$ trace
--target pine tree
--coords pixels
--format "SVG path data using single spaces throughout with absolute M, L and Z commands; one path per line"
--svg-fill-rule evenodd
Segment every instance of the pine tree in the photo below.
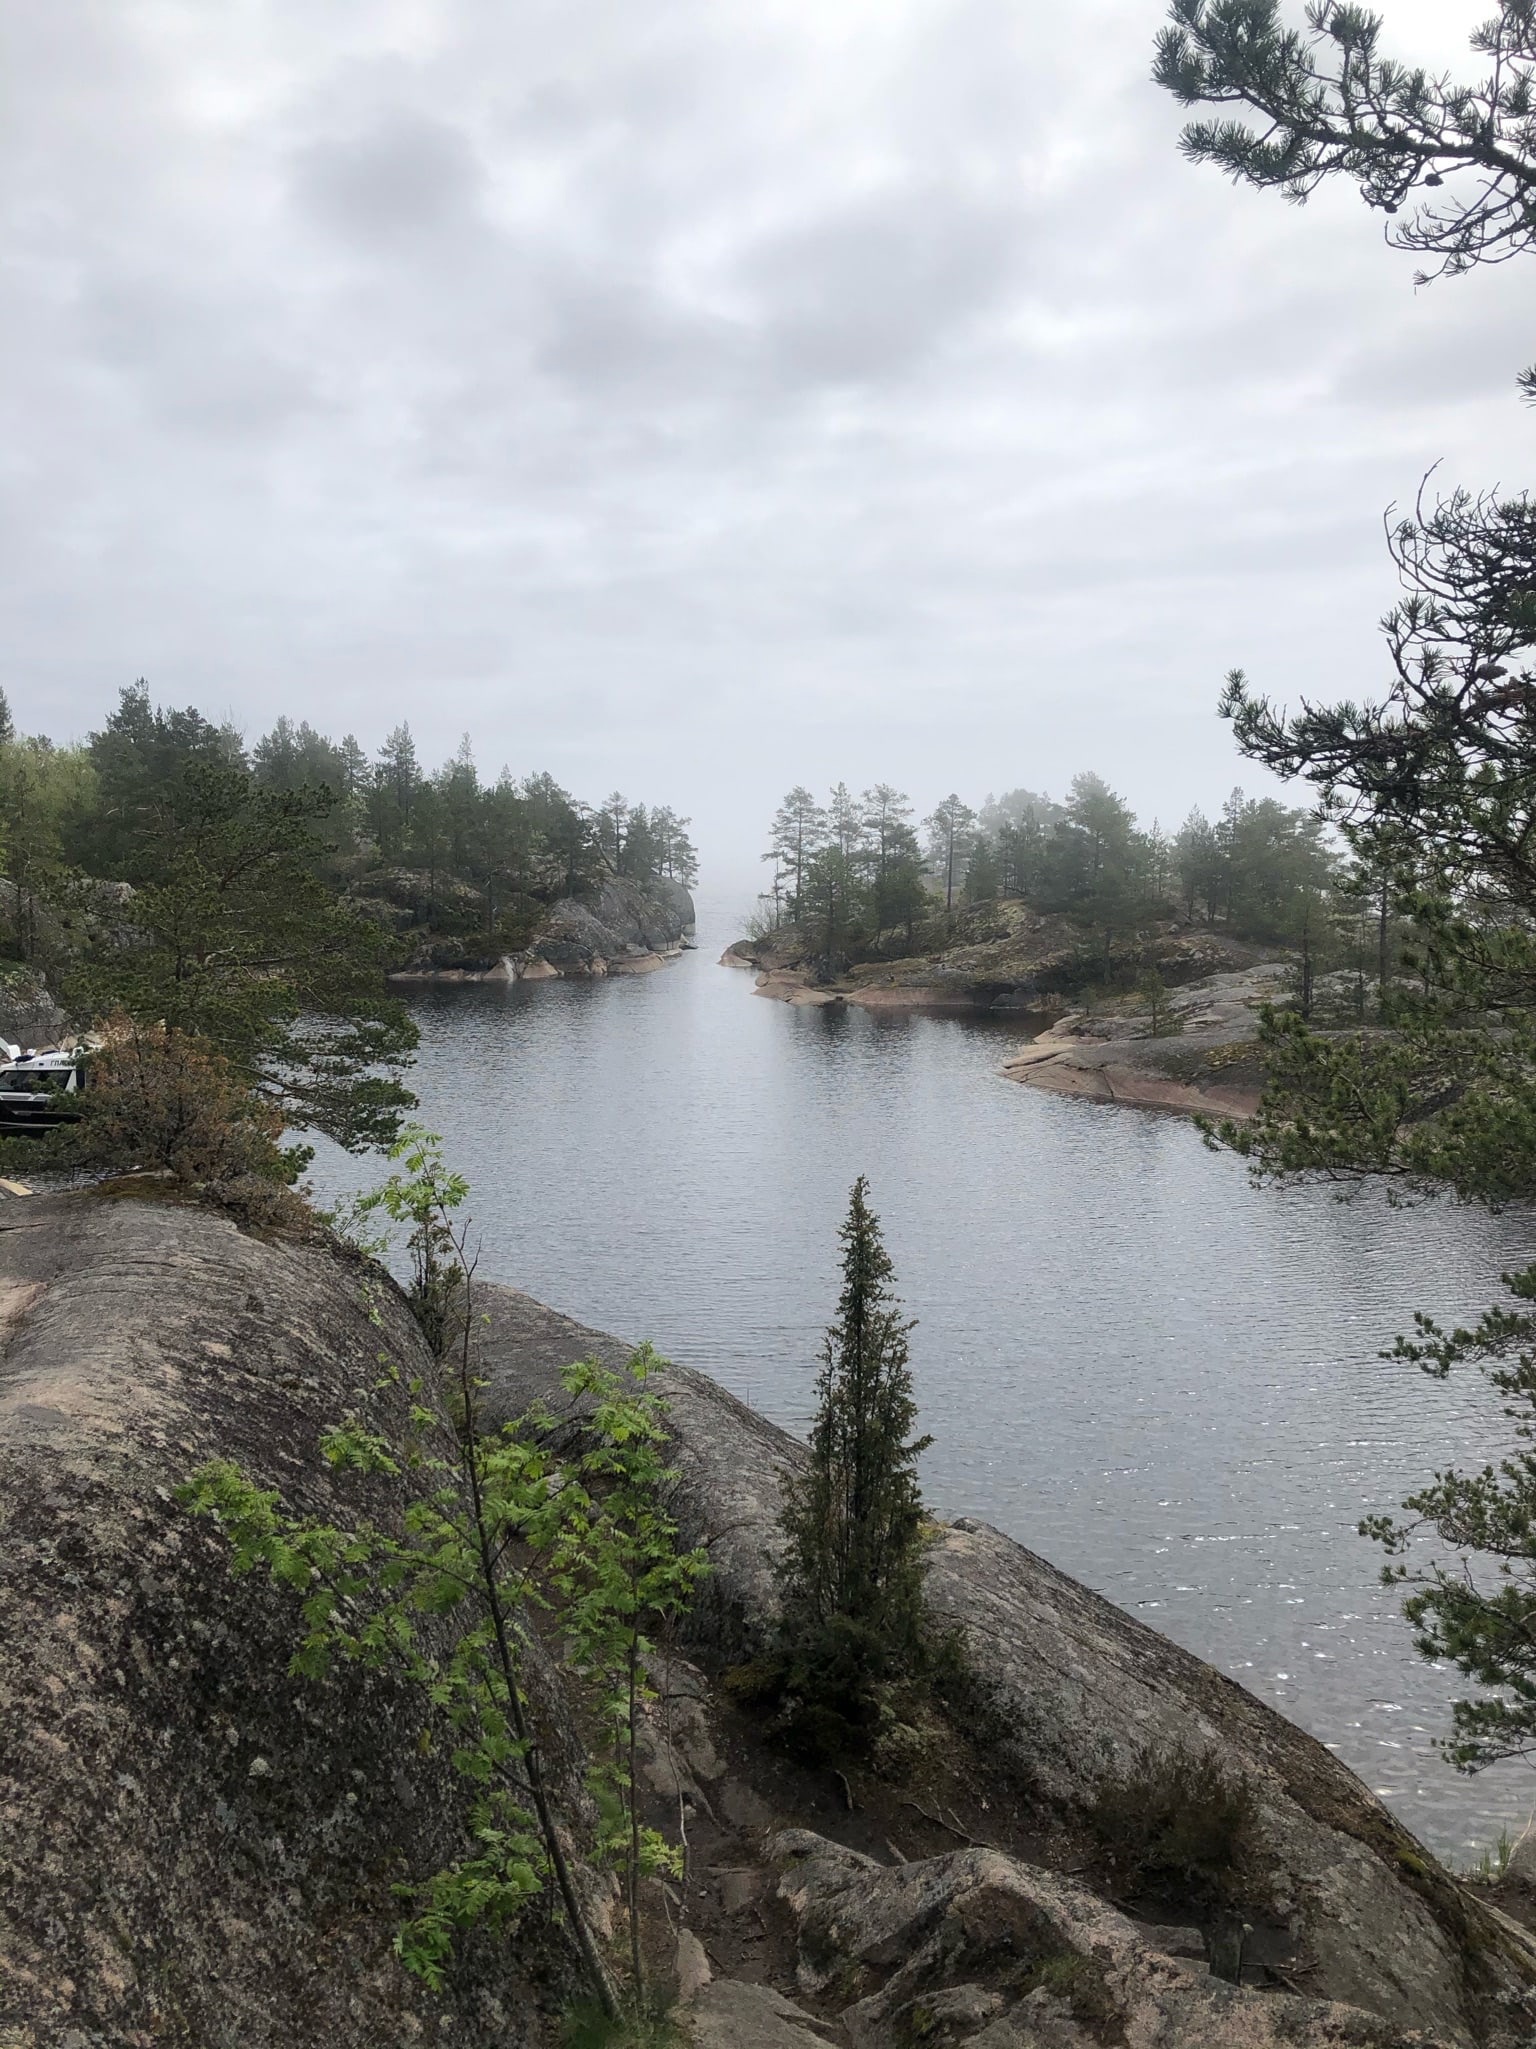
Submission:
M 1000 891 L 1001 873 L 993 843 L 986 835 L 978 834 L 973 843 L 965 880 L 964 895 L 967 902 L 996 902 Z
M 782 1570 L 787 1629 L 804 1642 L 830 1630 L 853 1634 L 881 1653 L 878 1663 L 900 1667 L 914 1659 L 920 1637 L 920 1526 L 922 1510 L 916 1463 L 931 1439 L 912 1437 L 917 1411 L 908 1359 L 908 1334 L 914 1326 L 890 1291 L 893 1271 L 862 1175 L 855 1183 L 843 1227 L 843 1282 L 836 1321 L 826 1333 L 808 1466 L 787 1487 L 782 1524 L 788 1543 Z
M 788 794 L 773 819 L 771 845 L 761 858 L 774 863 L 775 871 L 783 873 L 790 881 L 790 915 L 797 918 L 806 869 L 811 858 L 827 841 L 827 819 L 809 791 L 802 786 L 795 786 Z

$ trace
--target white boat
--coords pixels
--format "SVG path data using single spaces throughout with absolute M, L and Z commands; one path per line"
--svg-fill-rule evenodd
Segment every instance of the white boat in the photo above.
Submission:
M 0 1040 L 0 1118 L 0 1133 L 34 1129 L 45 1129 L 76 1120 L 80 1116 L 79 1095 L 82 1084 L 81 1064 L 77 1053 L 56 1048 L 39 1050 L 25 1049 Z

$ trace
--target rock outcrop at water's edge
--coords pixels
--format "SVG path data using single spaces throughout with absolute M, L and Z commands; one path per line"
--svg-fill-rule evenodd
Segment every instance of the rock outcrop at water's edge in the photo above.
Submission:
M 1177 1028 L 1163 1036 L 1153 1036 L 1149 1016 L 1125 1005 L 1096 1014 L 1076 1012 L 1060 1018 L 1003 1064 L 1004 1075 L 1029 1087 L 1104 1103 L 1242 1119 L 1254 1115 L 1263 1089 L 1264 1073 L 1258 1040 L 1260 1007 L 1284 998 L 1288 971 L 1282 963 L 1269 963 L 1209 976 L 1168 994 L 1168 1020 Z
M 1211 930 L 1168 919 L 1116 948 L 1108 963 L 1098 934 L 1060 913 L 1039 911 L 1019 899 L 958 908 L 949 929 L 935 933 L 943 919 L 930 919 L 906 954 L 898 954 L 900 940 L 887 936 L 885 952 L 875 959 L 827 961 L 791 927 L 758 939 L 740 939 L 725 950 L 721 965 L 755 967 L 763 996 L 796 1003 L 844 1002 L 873 1009 L 937 1009 L 1019 1011 L 1045 1016 L 1062 1015 L 1080 1003 L 1085 990 L 1108 981 L 1120 987 L 1153 970 L 1176 988 L 1253 966 L 1267 958 L 1262 951 Z
M 1450 2044 L 1482 2042 L 1503 1996 L 1536 1984 L 1536 1943 L 1455 1882 L 1333 1753 L 1233 1681 L 988 1526 L 965 1518 L 936 1533 L 926 1577 L 929 1606 L 943 1624 L 959 1631 L 980 1689 L 974 1712 L 985 1723 L 999 1772 L 1024 1792 L 1042 1824 L 1077 1832 L 1106 1782 L 1177 1746 L 1199 1750 L 1253 1791 L 1263 1879 L 1245 1908 L 1282 1981 L 1317 1999 L 1353 2005 L 1400 2030 L 1422 2029 Z M 773 1610 L 779 1476 L 804 1456 L 802 1447 L 702 1374 L 671 1365 L 657 1382 L 669 1399 L 677 1474 L 675 1504 L 686 1538 L 711 1544 L 712 1574 L 690 1627 L 697 1655 L 717 1666 L 755 1651 Z M 482 1365 L 495 1411 L 515 1415 L 536 1399 L 558 1399 L 555 1364 L 574 1350 L 622 1360 L 620 1341 L 578 1326 L 509 1289 L 485 1288 Z M 1273 2039 L 1371 2041 L 1389 2037 L 1323 2033 Z
M 462 1843 L 461 1789 L 415 1739 L 429 1710 L 404 1680 L 341 1670 L 322 1687 L 286 1675 L 296 1629 L 291 1597 L 258 1577 L 233 1581 L 218 1533 L 173 1505 L 175 1484 L 208 1455 L 231 1455 L 293 1503 L 330 1516 L 338 1507 L 316 1449 L 321 1428 L 350 1407 L 388 1423 L 376 1385 L 381 1352 L 415 1371 L 425 1358 L 398 1291 L 375 1267 L 320 1244 L 262 1243 L 199 1209 L 94 1194 L 8 1203 L 0 1217 L 0 2038 L 5 2049 L 411 2044 L 545 2049 L 570 1968 L 557 1931 L 535 1914 L 508 1939 L 472 1943 L 443 1997 L 427 1995 L 391 1958 L 395 1881 L 426 1872 Z M 641 1744 L 658 1823 L 688 1815 L 690 1879 L 656 1921 L 677 1947 L 676 1978 L 698 2049 L 802 2049 L 830 2038 L 864 2049 L 973 2042 L 975 2049 L 1174 2049 L 1516 2045 L 1536 1950 L 1520 1929 L 1447 1875 L 1332 1754 L 1234 1683 L 989 1527 L 965 1519 L 933 1532 L 927 1598 L 967 1647 L 963 1727 L 983 1798 L 962 1816 L 920 1786 L 857 1790 L 771 1763 L 715 1676 L 762 1642 L 773 1612 L 779 1481 L 804 1450 L 702 1373 L 666 1368 L 679 1520 L 713 1562 L 687 1636 L 656 1668 L 664 1699 Z M 1255 1841 L 1242 1866 L 1249 1963 L 1236 1984 L 1211 1973 L 1231 1931 L 1194 1911 L 1178 1925 L 1120 1897 L 1094 1858 L 1086 1823 L 1103 1788 L 1177 1744 L 1251 1790 Z M 589 1353 L 622 1365 L 630 1348 L 505 1288 L 481 1286 L 481 1364 L 492 1421 L 542 1400 L 561 1413 L 560 1366 Z M 563 1808 L 583 1841 L 579 1719 L 550 1663 L 537 1662 L 532 1685 Z M 377 1481 L 367 1511 L 397 1517 L 404 1498 Z
M 552 905 L 526 947 L 519 952 L 481 957 L 465 951 L 468 941 L 426 947 L 389 976 L 398 985 L 530 981 L 561 977 L 588 979 L 614 974 L 647 973 L 662 966 L 691 943 L 696 918 L 691 897 L 684 885 L 664 878 L 642 885 L 627 878 L 608 876 L 590 900 L 563 899 Z

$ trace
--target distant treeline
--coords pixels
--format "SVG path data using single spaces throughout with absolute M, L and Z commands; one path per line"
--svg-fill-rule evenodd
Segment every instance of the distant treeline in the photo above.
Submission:
M 43 736 L 19 736 L 0 693 L 0 863 L 14 890 L 8 951 L 28 958 L 37 951 L 37 901 L 57 893 L 72 873 L 139 884 L 149 880 L 158 817 L 177 808 L 198 769 L 215 766 L 243 778 L 252 795 L 305 796 L 305 813 L 321 828 L 324 876 L 338 891 L 387 900 L 400 915 L 431 931 L 473 933 L 515 945 L 543 905 L 560 896 L 588 894 L 609 874 L 647 883 L 665 877 L 690 885 L 698 865 L 685 820 L 665 806 L 630 805 L 618 792 L 596 807 L 581 802 L 547 774 L 480 776 L 467 735 L 451 759 L 432 772 L 421 765 L 408 724 L 395 728 L 371 758 L 351 733 L 339 740 L 283 716 L 248 749 L 240 733 L 197 712 L 156 706 L 143 682 L 123 690 L 116 710 L 80 745 L 59 747 Z
M 1256 942 L 1286 944 L 1318 953 L 1342 923 L 1364 929 L 1381 895 L 1381 882 L 1345 859 L 1316 815 L 1234 790 L 1213 820 L 1196 808 L 1172 835 L 1154 823 L 1143 830 L 1129 806 L 1097 774 L 1076 775 L 1063 802 L 1017 788 L 974 808 L 952 793 L 918 823 L 909 796 L 883 783 L 855 795 L 840 783 L 823 805 L 803 786 L 790 791 L 774 817 L 765 860 L 772 864 L 772 882 L 762 899 L 767 923 L 794 926 L 824 954 L 850 956 L 912 943 L 925 920 L 1001 899 L 1024 899 L 1039 911 L 1065 914 L 1091 932 L 1107 958 L 1116 944 L 1157 921 L 1177 917 Z

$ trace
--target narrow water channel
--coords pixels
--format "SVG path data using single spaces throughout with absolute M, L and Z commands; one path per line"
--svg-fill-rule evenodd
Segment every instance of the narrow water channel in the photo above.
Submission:
M 910 1314 L 923 1425 L 936 1439 L 923 1473 L 935 1509 L 983 1516 L 1221 1667 L 1330 1743 L 1439 1852 L 1461 1862 L 1536 1807 L 1536 1774 L 1522 1765 L 1461 1779 L 1432 1750 L 1457 1682 L 1420 1662 L 1357 1523 L 1449 1463 L 1484 1463 L 1505 1441 L 1498 1411 L 1475 1376 L 1442 1384 L 1377 1356 L 1416 1307 L 1462 1317 L 1493 1297 L 1501 1269 L 1531 1257 L 1532 1223 L 1441 1206 L 1398 1212 L 1371 1196 L 1344 1206 L 1320 1190 L 1254 1190 L 1239 1161 L 1210 1153 L 1182 1120 L 1036 1094 L 998 1076 L 1021 1023 L 791 1008 L 755 997 L 750 975 L 715 965 L 730 929 L 704 926 L 698 953 L 646 978 L 431 991 L 419 996 L 421 1114 L 471 1181 L 483 1272 L 706 1371 L 792 1430 L 806 1425 L 820 1336 L 835 1301 L 836 1230 L 855 1174 L 867 1173 Z M 380 1170 L 326 1151 L 312 1177 L 322 1193 L 367 1184 Z

